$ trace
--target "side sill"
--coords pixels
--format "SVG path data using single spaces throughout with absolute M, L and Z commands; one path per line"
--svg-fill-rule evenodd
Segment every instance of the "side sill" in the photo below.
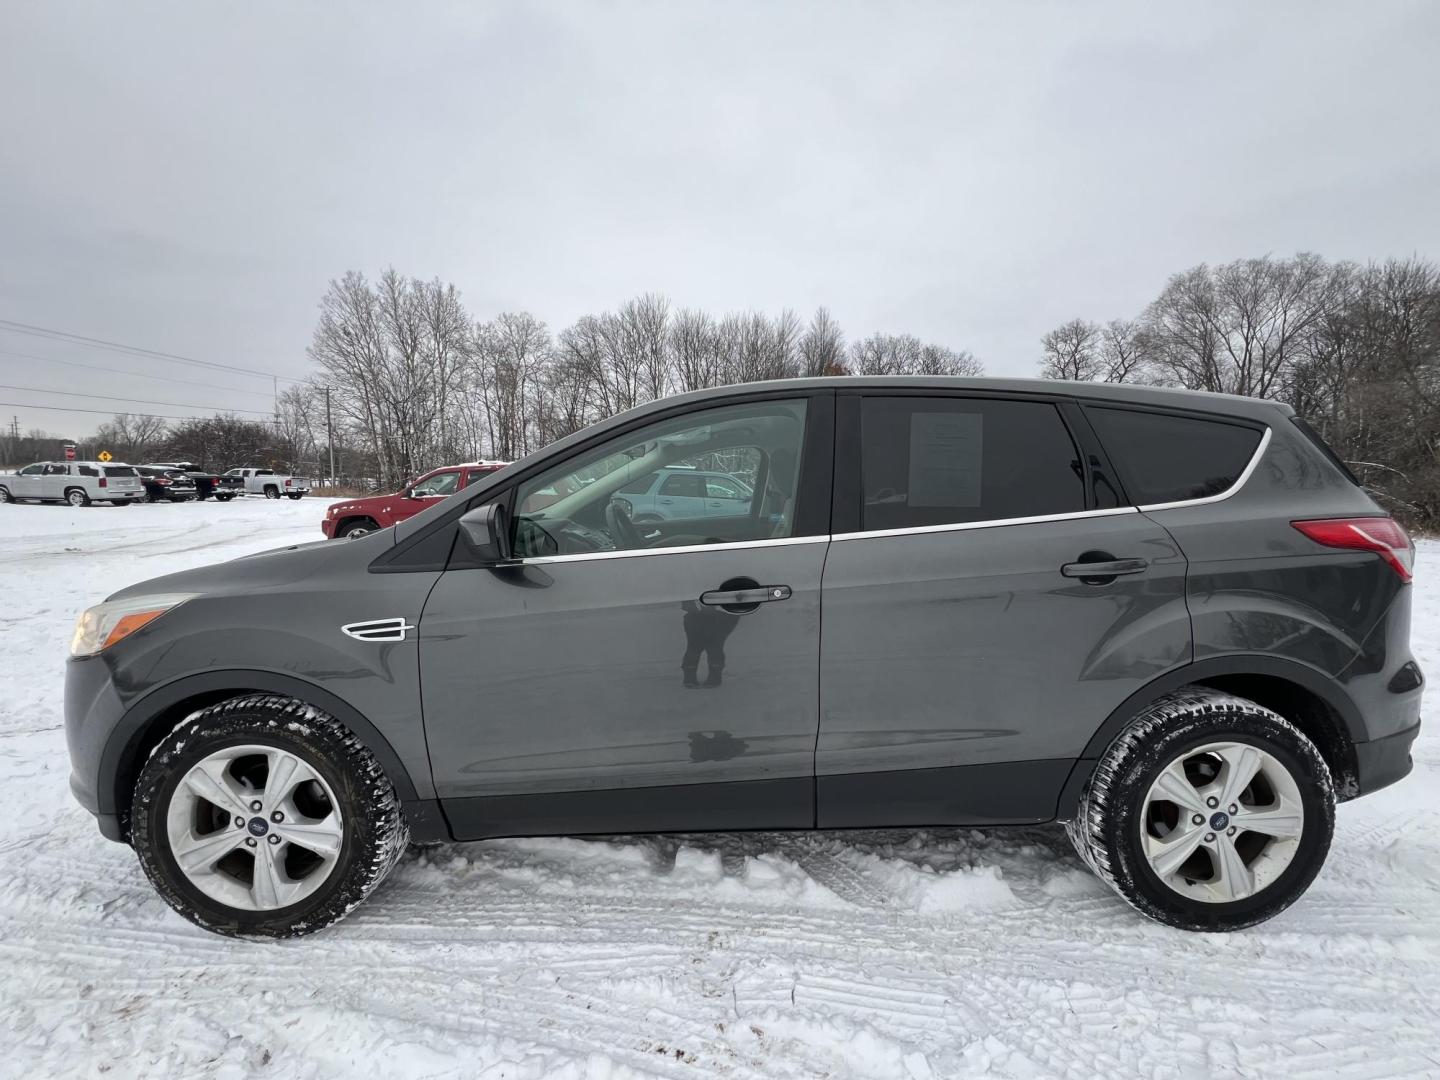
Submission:
M 938 768 L 820 776 L 817 780 L 818 828 L 1008 825 L 1045 823 L 1055 819 L 1057 801 L 1075 762 L 1070 759 L 1039 760 Z
M 443 810 L 456 840 L 467 841 L 511 836 L 594 835 L 634 832 L 638 833 L 808 829 L 813 827 L 814 781 L 809 777 L 786 779 L 499 796 L 486 796 L 443 800 Z

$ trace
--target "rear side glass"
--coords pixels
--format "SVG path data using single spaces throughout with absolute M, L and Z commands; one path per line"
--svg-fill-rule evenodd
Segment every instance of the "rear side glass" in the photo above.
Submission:
M 1246 426 L 1174 414 L 1087 405 L 1086 412 L 1134 503 L 1140 506 L 1205 498 L 1229 491 L 1250 462 L 1262 436 L 1260 431 Z
M 80 465 L 76 467 L 79 475 L 90 477 L 99 477 L 99 470 L 92 466 L 84 465 Z
M 134 468 L 129 466 L 105 466 L 104 470 L 106 477 L 132 477 L 136 476 L 136 472 Z
M 954 398 L 866 397 L 862 405 L 862 530 L 887 530 L 1070 513 L 1085 509 L 1083 470 L 1078 451 L 1056 407 L 1048 403 Z
M 1305 420 L 1299 417 L 1293 417 L 1293 422 L 1319 451 L 1334 465 L 1339 469 L 1344 476 L 1357 486 L 1362 486 L 1360 481 L 1345 462 L 1329 445 L 1317 431 Z

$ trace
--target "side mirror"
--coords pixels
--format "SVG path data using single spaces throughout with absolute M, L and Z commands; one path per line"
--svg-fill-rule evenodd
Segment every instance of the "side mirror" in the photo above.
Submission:
M 408 486 L 403 487 L 399 497 L 403 499 L 410 499 L 414 498 L 412 487 Z
M 508 513 L 502 503 L 490 503 L 469 511 L 459 519 L 460 533 L 477 559 L 483 562 L 505 562 L 511 558 Z

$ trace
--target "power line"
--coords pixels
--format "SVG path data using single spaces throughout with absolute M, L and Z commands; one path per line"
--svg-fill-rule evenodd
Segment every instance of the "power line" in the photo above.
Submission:
M 190 403 L 179 403 L 149 399 L 139 399 L 95 393 L 67 391 L 6 384 L 0 384 L 0 389 L 17 389 L 22 391 L 94 398 L 98 399 L 133 403 L 214 410 L 215 406 Z M 274 415 L 271 411 L 265 410 L 237 409 L 232 408 L 224 411 L 235 412 L 242 412 L 266 416 Z
M 93 365 L 70 360 L 4 350 L 0 350 L 0 355 L 32 360 L 44 363 L 55 363 L 110 374 L 131 376 L 201 387 L 210 390 L 222 390 L 227 392 L 261 396 L 272 396 L 272 392 L 242 389 L 170 376 L 144 373 L 109 366 Z
M 115 410 L 111 409 L 94 409 L 77 407 L 36 405 L 24 403 L 14 403 L 0 402 L 0 407 L 5 407 L 51 411 L 60 411 L 80 413 L 89 413 L 114 416 Z M 153 418 L 179 420 L 202 419 L 208 419 L 208 417 L 144 413 L 136 412 L 129 415 Z M 254 423 L 265 423 L 262 421 L 246 421 Z
M 8 320 L 0 319 L 0 329 L 31 336 L 63 341 L 74 344 L 202 367 L 207 369 L 228 371 L 249 376 L 283 380 L 297 383 L 305 380 L 246 368 L 197 359 L 185 356 L 88 336 Z

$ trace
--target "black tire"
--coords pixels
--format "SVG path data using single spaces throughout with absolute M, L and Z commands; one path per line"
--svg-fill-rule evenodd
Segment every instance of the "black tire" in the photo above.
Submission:
M 362 519 L 355 519 L 347 522 L 338 529 L 336 535 L 341 538 L 353 538 L 379 530 L 378 524 L 368 517 Z
M 82 488 L 70 488 L 65 491 L 64 495 L 64 499 L 69 505 L 77 507 L 87 507 L 92 505 L 92 501 L 87 492 Z
M 272 485 L 264 487 L 264 495 L 267 499 L 278 500 L 281 496 L 278 488 Z
M 121 507 L 128 506 L 139 500 L 111 500 L 111 506 Z
M 150 755 L 137 780 L 132 807 L 131 842 L 150 881 L 170 906 L 194 924 L 220 934 L 241 937 L 283 938 L 309 934 L 343 918 L 381 883 L 407 848 L 409 834 L 394 787 L 368 748 L 339 721 L 296 699 L 260 694 L 231 699 L 195 713 L 162 740 Z M 192 766 L 219 749 L 250 743 L 275 746 L 300 756 L 323 777 L 335 795 L 345 827 L 338 861 L 317 890 L 296 904 L 272 910 L 252 911 L 224 905 L 197 889 L 177 865 L 169 847 L 166 818 L 172 795 Z
M 7 487 L 0 486 L 0 504 L 10 503 L 15 501 Z
M 287 497 L 293 500 L 298 500 L 302 498 L 304 493 L 296 492 L 294 493 L 286 493 Z
M 1296 727 L 1277 714 L 1249 700 L 1199 686 L 1187 686 L 1155 702 L 1114 740 L 1097 764 L 1082 793 L 1075 817 L 1065 824 L 1073 845 L 1090 868 L 1138 911 L 1166 925 L 1191 931 L 1231 931 L 1258 924 L 1282 912 L 1303 894 L 1322 867 L 1333 835 L 1335 795 L 1330 770 L 1314 744 Z M 1141 813 L 1147 793 L 1162 770 L 1190 750 L 1221 740 L 1253 745 L 1277 759 L 1297 785 L 1304 814 L 1302 831 L 1291 861 L 1273 881 L 1247 897 L 1227 902 L 1210 902 L 1183 895 L 1161 880 L 1143 853 Z
M 235 496 L 232 494 L 216 494 L 214 497 L 217 501 L 222 503 L 231 501 Z

